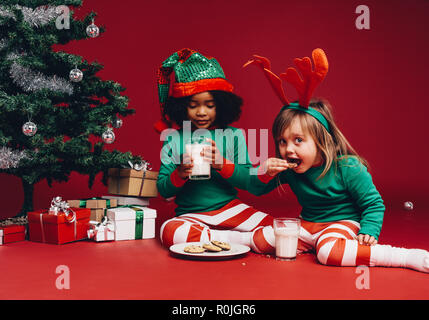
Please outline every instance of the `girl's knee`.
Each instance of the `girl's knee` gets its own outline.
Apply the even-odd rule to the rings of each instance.
[[[316,255],[317,259],[320,264],[327,265],[327,263],[329,255],[329,250],[328,250],[324,247],[320,248],[322,249],[317,250]]]
[[[344,253],[345,239],[337,239],[330,242],[325,243],[324,245],[317,249],[316,253],[317,259],[320,263],[324,265],[341,266]]]

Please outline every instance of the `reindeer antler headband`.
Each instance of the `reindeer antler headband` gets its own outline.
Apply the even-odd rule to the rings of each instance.
[[[324,79],[328,71],[328,63],[327,58],[323,50],[319,48],[312,51],[312,56],[314,63],[314,71],[312,68],[312,64],[309,57],[299,58],[294,58],[294,63],[301,73],[302,79],[295,68],[290,67],[283,73],[278,76],[271,71],[271,63],[267,58],[253,54],[253,58],[243,65],[244,68],[251,64],[255,64],[261,68],[269,81],[276,94],[284,105],[281,111],[285,109],[293,109],[303,111],[317,119],[325,128],[330,133],[329,125],[327,120],[320,112],[313,108],[309,107],[310,99],[315,89]],[[282,79],[294,86],[297,91],[299,96],[298,103],[289,103],[285,95],[282,84]]]

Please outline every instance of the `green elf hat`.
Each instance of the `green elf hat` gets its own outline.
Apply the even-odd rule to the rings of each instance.
[[[312,116],[320,122],[326,130],[330,133],[329,124],[325,117],[316,109],[309,107],[311,97],[315,89],[324,79],[328,71],[328,61],[326,55],[322,49],[318,48],[312,51],[312,56],[314,63],[314,71],[309,57],[299,58],[294,59],[294,63],[301,73],[302,77],[298,74],[296,69],[292,67],[288,68],[285,73],[280,74],[280,77],[275,74],[271,71],[271,63],[267,58],[253,54],[253,59],[249,60],[243,67],[245,67],[251,64],[255,64],[261,68],[269,81],[276,94],[283,104],[281,111],[288,109],[300,110]],[[285,95],[282,84],[282,79],[294,86],[297,91],[299,96],[298,103],[289,103]]]
[[[218,90],[232,92],[234,87],[226,80],[224,72],[216,59],[211,57],[207,57],[191,49],[185,48],[174,53],[162,63],[158,70],[158,75],[157,79],[159,100],[161,109],[161,119],[154,126],[157,131],[160,132],[165,129],[172,127],[173,123],[164,112],[164,106],[169,96],[177,98],[188,96],[211,90]]]

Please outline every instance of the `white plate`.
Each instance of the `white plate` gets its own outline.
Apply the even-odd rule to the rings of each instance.
[[[219,252],[210,252],[206,251],[202,253],[188,253],[183,251],[185,247],[192,245],[202,246],[205,242],[189,242],[183,243],[173,245],[169,248],[171,252],[181,257],[186,258],[202,260],[220,260],[236,258],[240,256],[245,254],[250,251],[250,248],[244,245],[238,244],[230,244],[232,249],[228,250],[223,250]]]

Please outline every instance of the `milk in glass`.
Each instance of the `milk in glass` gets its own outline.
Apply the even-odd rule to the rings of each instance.
[[[274,227],[275,241],[276,255],[277,259],[282,260],[295,260],[297,252],[298,240],[299,235],[300,223],[299,219],[290,219],[280,218],[274,220]]]
[[[210,172],[211,166],[209,162],[205,161],[203,157],[201,156],[201,152],[204,147],[208,145],[207,143],[201,143],[204,142],[200,139],[193,139],[191,143],[187,143],[185,147],[187,152],[191,157],[193,161],[193,166],[192,171],[189,177],[190,180],[201,180],[210,179]]]

